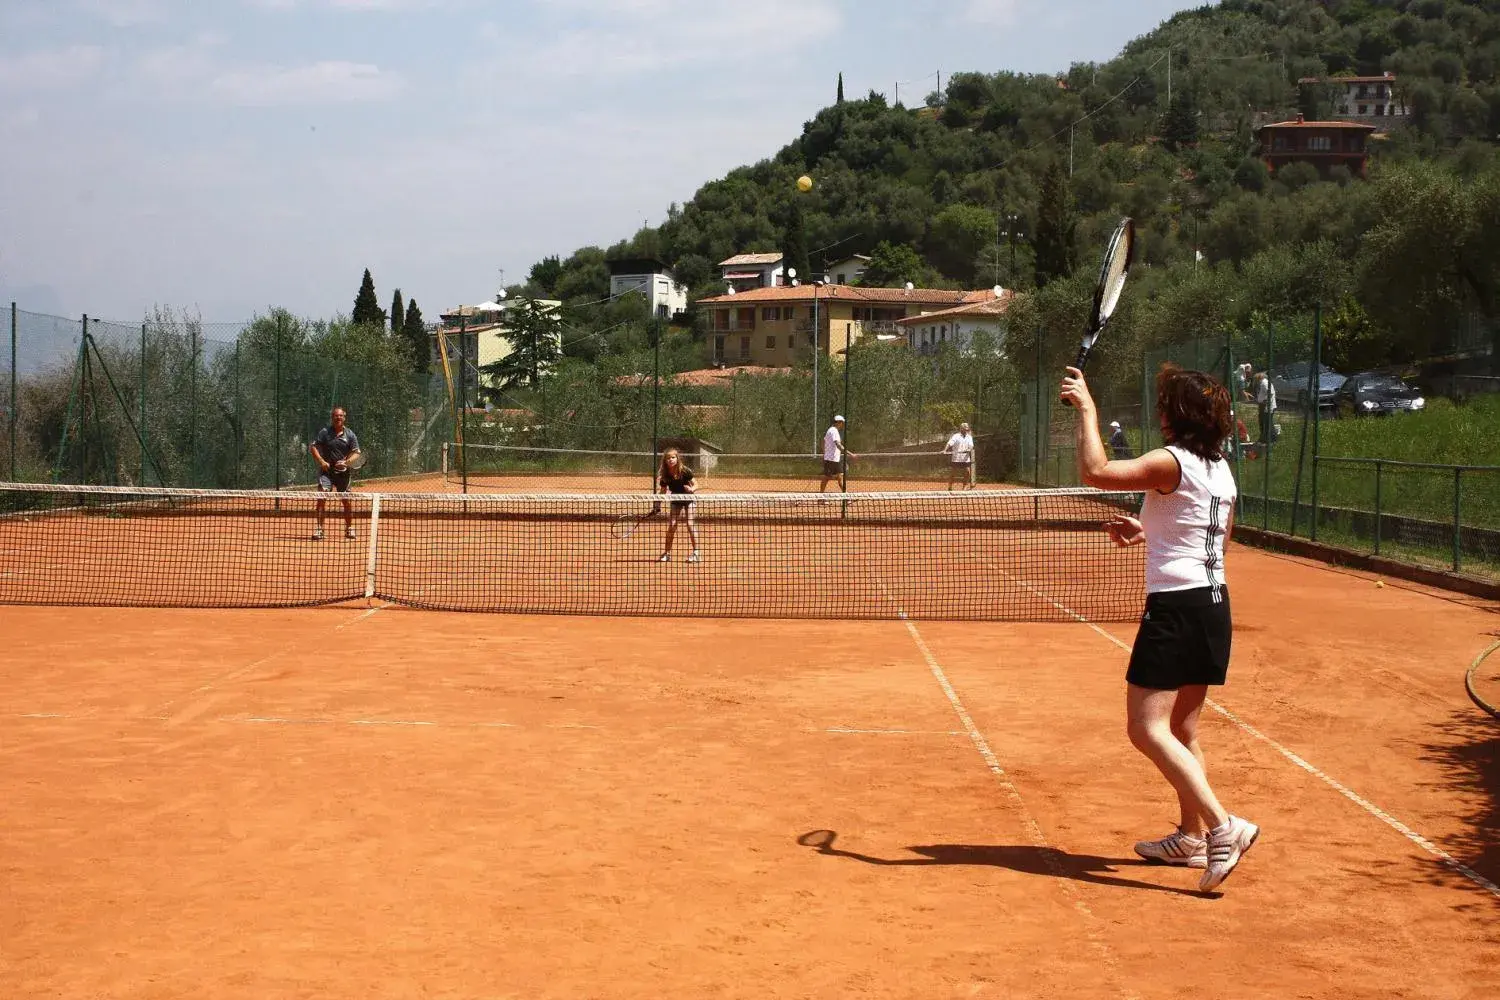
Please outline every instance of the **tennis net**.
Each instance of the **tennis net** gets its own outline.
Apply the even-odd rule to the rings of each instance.
[[[525,492],[572,490],[587,492],[650,492],[654,483],[660,452],[566,449],[477,443],[461,444],[449,442],[442,448],[442,472],[448,485],[466,482],[473,491]],[[800,492],[818,488],[825,469],[821,454],[720,453],[701,447],[680,449],[685,463],[699,480],[700,490],[715,492]],[[848,490],[873,491],[940,488],[949,481],[950,457],[941,451],[860,453],[843,467]]]
[[[1102,527],[1114,513],[1138,505],[1139,495],[1079,489],[912,493],[698,495],[690,505],[700,562],[684,520],[677,525],[670,563],[660,563],[674,501],[647,494],[349,494],[349,538],[339,496],[328,497],[323,540],[314,540],[318,494],[0,484],[0,603],[200,607],[296,606],[366,599],[440,610],[629,615],[1017,620],[1128,620],[1138,616],[1144,603],[1142,552],[1112,546]]]

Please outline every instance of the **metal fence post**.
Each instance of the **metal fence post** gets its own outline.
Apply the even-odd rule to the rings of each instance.
[[[281,410],[282,392],[281,361],[285,316],[278,313],[276,319],[273,370],[274,368],[273,437],[273,488],[279,491],[282,487],[281,456]]]
[[[17,305],[13,300],[10,305],[10,386],[8,423],[9,427],[9,477],[11,481],[17,481],[16,466],[16,447],[17,419],[19,407],[17,380],[17,358],[18,314]]]
[[[1269,530],[1269,494],[1270,468],[1274,449],[1272,441],[1275,435],[1276,421],[1275,410],[1270,408],[1270,395],[1274,390],[1270,383],[1271,373],[1274,362],[1274,324],[1268,324],[1266,335],[1266,366],[1263,371],[1267,382],[1267,407],[1264,426],[1261,428],[1263,473],[1262,494],[1262,530]]]
[[[1462,471],[1462,467],[1455,467],[1454,472],[1452,559],[1452,566],[1455,573],[1461,571],[1461,551]]]
[[[188,322],[188,328],[190,343],[189,400],[189,445],[188,484],[195,487],[199,485],[199,476],[197,438],[198,413],[197,408],[197,362],[198,342],[196,323]]]
[[[139,481],[142,486],[147,485],[147,456],[149,441],[146,418],[147,414],[147,324],[143,322],[140,333],[138,411],[141,445]]]
[[[1375,460],[1375,494],[1374,554],[1378,556],[1381,551],[1382,516],[1382,475],[1384,462]]]
[[[1321,303],[1316,303],[1314,313],[1314,365],[1316,389],[1312,403],[1313,407],[1313,428],[1311,498],[1311,508],[1312,520],[1310,538],[1316,542],[1318,535],[1319,505],[1319,476],[1321,409],[1321,368],[1322,346]]]

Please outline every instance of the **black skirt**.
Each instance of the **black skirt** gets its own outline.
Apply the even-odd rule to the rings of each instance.
[[[1231,650],[1232,624],[1228,589],[1206,587],[1180,591],[1157,592],[1149,595],[1131,655],[1127,676],[1128,683],[1149,689],[1171,690],[1194,685],[1221,685],[1225,683]]]

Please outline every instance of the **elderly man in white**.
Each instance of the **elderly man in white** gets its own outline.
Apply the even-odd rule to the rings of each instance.
[[[965,488],[973,489],[975,485],[975,445],[969,424],[965,422],[960,424],[959,429],[948,440],[943,451],[950,456],[950,471],[947,489],[952,490],[955,482],[961,479],[966,483]]]

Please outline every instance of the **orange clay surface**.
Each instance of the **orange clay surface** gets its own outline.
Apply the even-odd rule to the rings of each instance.
[[[0,607],[0,998],[662,998],[666,997],[1491,998],[1500,995],[1500,890],[1479,883],[1500,880],[1500,728],[1465,697],[1463,672],[1500,628],[1497,608],[1234,546],[1228,564],[1237,626],[1233,667],[1202,727],[1212,775],[1227,806],[1263,825],[1263,838],[1217,897],[1198,896],[1196,873],[1135,863],[1131,842],[1170,831],[1176,808],[1165,785],[1122,735],[1122,679],[1131,625],[597,619],[449,614],[346,607],[274,612]]]

